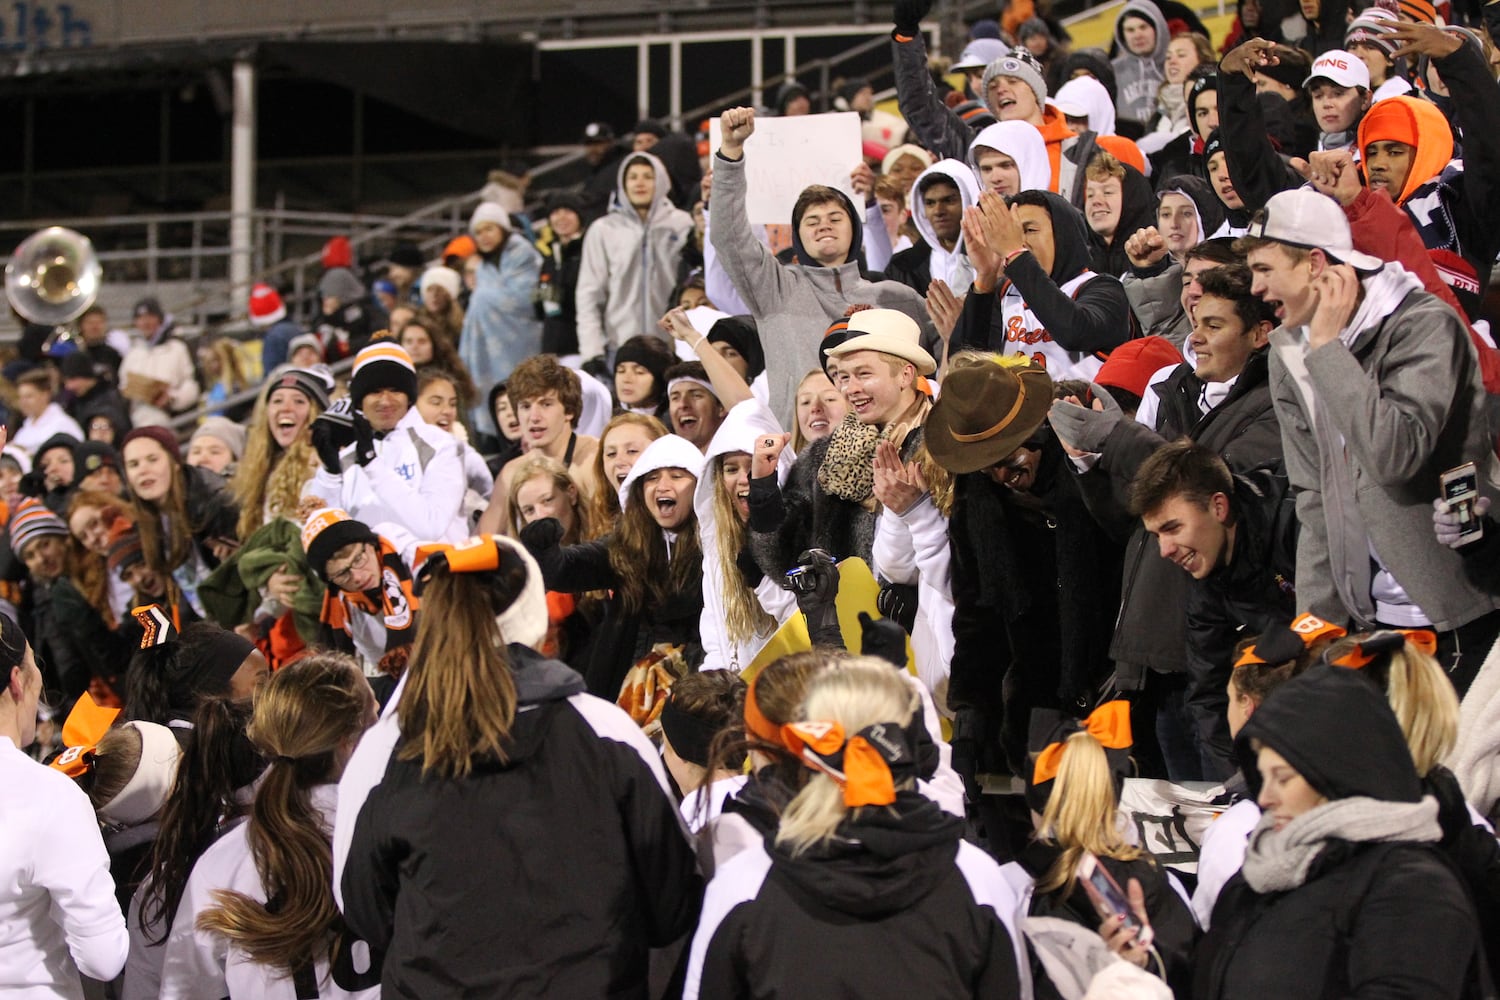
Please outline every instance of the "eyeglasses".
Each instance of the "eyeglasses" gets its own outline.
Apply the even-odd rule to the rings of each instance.
[[[351,581],[354,573],[362,570],[367,566],[372,555],[372,549],[366,545],[341,569],[337,571],[329,572],[328,577],[330,582],[342,588]]]

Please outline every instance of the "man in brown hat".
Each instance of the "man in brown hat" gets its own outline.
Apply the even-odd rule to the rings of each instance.
[[[962,772],[1023,772],[1030,710],[1043,707],[1086,714],[1097,685],[1111,672],[1107,652],[1118,601],[1120,548],[1089,515],[1060,443],[1045,421],[1055,392],[1046,371],[1025,358],[962,353],[954,360],[923,430],[927,449],[937,463],[954,475],[954,500],[950,522],[954,647],[947,703],[960,715],[954,765]]]
[[[898,449],[902,462],[910,460],[919,443],[921,426],[931,405],[928,396],[917,388],[920,377],[935,374],[936,362],[920,345],[921,329],[908,315],[893,309],[869,309],[853,313],[848,320],[848,339],[827,353],[838,360],[834,380],[851,410],[831,434],[807,447],[782,489],[776,484],[775,462],[790,436],[769,434],[756,441],[750,496],[751,550],[763,572],[777,579],[794,565],[799,552],[820,547],[837,559],[856,556],[870,562],[879,503],[874,494],[873,462],[877,443],[888,440]]]

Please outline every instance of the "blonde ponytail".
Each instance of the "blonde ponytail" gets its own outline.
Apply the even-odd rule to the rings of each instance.
[[[902,675],[885,662],[868,657],[855,657],[831,666],[811,676],[798,721],[837,721],[849,735],[881,721],[907,726],[918,709],[918,697]],[[794,857],[830,841],[850,810],[845,806],[842,786],[829,775],[816,771],[783,812],[776,836],[776,845],[788,847]]]
[[[1387,698],[1406,738],[1418,774],[1424,777],[1448,755],[1456,744],[1460,708],[1459,700],[1451,682],[1435,659],[1408,644],[1390,655],[1387,680]]]
[[[1051,842],[1062,848],[1062,853],[1036,889],[1043,893],[1065,888],[1071,893],[1076,877],[1076,869],[1083,852],[1119,860],[1132,860],[1140,856],[1141,851],[1125,842],[1118,825],[1118,805],[1113,774],[1103,746],[1094,736],[1084,731],[1072,734],[1066,741],[1056,777],[1038,832],[1038,839]]]

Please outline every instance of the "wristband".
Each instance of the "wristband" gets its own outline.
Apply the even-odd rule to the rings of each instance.
[[[1002,261],[1002,270],[1006,270],[1014,260],[1022,254],[1027,253],[1027,248],[1021,247],[1011,252],[1004,257]]]

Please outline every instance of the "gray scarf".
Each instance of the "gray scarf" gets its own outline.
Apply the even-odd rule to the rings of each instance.
[[[1435,843],[1441,839],[1436,798],[1427,795],[1418,803],[1396,803],[1365,797],[1353,797],[1331,801],[1295,818],[1279,831],[1274,829],[1272,814],[1265,814],[1251,836],[1242,871],[1246,882],[1258,893],[1283,892],[1303,885],[1315,861],[1332,840],[1360,843],[1404,842]]]

